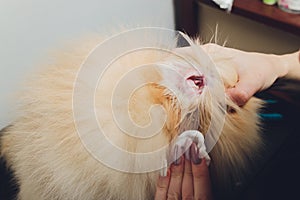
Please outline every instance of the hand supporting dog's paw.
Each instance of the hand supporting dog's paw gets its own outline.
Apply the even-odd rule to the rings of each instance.
[[[189,130],[183,132],[175,141],[171,152],[172,158],[172,163],[168,169],[167,162],[164,162],[164,167],[161,171],[165,170],[165,172],[161,173],[158,179],[156,189],[155,200],[168,199],[213,199],[210,179],[208,166],[210,159],[206,151],[204,143],[204,138],[202,134],[198,131],[194,130]],[[206,160],[205,164],[203,161]],[[183,156],[181,155],[186,154]]]

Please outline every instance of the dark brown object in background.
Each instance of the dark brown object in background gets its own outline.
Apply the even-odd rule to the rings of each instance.
[[[270,5],[263,4],[261,0],[234,0],[234,2],[231,13],[239,15],[250,19],[264,24],[281,30],[289,32],[296,35],[300,35],[300,14],[293,14],[282,11],[277,5],[270,6]],[[195,0],[195,1],[218,8],[218,6],[210,0]]]
[[[174,3],[175,29],[183,32],[188,34],[191,37],[196,37],[198,33],[198,6],[196,1],[194,0],[174,0]]]

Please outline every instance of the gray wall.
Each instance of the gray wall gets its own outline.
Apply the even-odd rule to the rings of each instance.
[[[281,54],[294,51],[299,50],[300,46],[300,35],[294,35],[284,31],[276,29],[246,18],[232,14],[228,14],[225,12],[211,7],[206,5],[200,4],[199,11],[199,18],[200,34],[204,41],[208,41],[212,36],[215,32],[216,26],[218,23],[218,33],[217,33],[220,45],[225,41],[227,41],[226,47],[227,46],[233,47],[249,51],[256,51],[268,53]]]
[[[112,1],[96,0],[87,0],[83,1],[69,0],[23,0],[0,0],[0,105],[0,128],[8,124],[13,117],[13,107],[14,103],[8,97],[17,90],[24,77],[30,74],[30,70],[51,50],[70,40],[75,39],[90,32],[110,33],[123,27],[150,26],[159,26],[173,29],[174,27],[172,0],[116,0]]]

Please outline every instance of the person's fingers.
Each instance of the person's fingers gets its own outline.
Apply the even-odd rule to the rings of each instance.
[[[195,144],[193,143],[191,147],[191,151],[192,171],[193,175],[194,195],[194,199],[200,199],[211,200],[212,198],[211,185],[208,167],[204,158],[203,159],[199,159],[198,151]]]
[[[238,106],[242,106],[250,99],[251,95],[245,91],[240,89],[239,87],[234,87],[236,88],[231,88],[227,89],[226,94],[227,92],[227,94],[233,102],[235,102]]]
[[[184,160],[182,155],[178,160],[177,164],[172,164],[171,167],[171,175],[170,180],[169,187],[167,195],[167,199],[170,200],[181,199],[182,185],[183,174],[184,166]]]
[[[156,189],[155,200],[166,200],[167,198],[167,194],[169,186],[170,178],[170,172],[168,169],[167,176],[159,176],[158,183],[157,181]]]
[[[263,83],[261,83],[260,79],[251,75],[245,74],[247,75],[241,75],[239,76],[239,80],[235,86],[235,87],[227,89],[226,93],[231,99],[233,101],[240,106],[242,106],[261,88]]]
[[[240,106],[244,105],[254,93],[255,91],[247,84],[252,84],[251,81],[253,82],[252,78],[247,77],[247,76],[246,72],[245,75],[239,73],[239,78],[240,82],[238,82],[234,88],[228,88],[226,92],[229,97],[236,103]],[[205,51],[211,54],[216,53],[221,55],[226,58],[231,57],[236,53],[234,49],[224,47],[214,44],[209,43],[210,44],[208,44],[203,45],[204,52]],[[250,81],[246,80],[250,79]]]
[[[186,159],[185,160],[184,165],[185,163],[184,170],[182,185],[182,199],[194,199],[194,194],[193,196],[194,191],[193,184],[193,177],[191,165],[191,161]]]

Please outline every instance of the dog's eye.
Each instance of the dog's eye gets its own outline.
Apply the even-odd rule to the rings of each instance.
[[[232,114],[236,113],[236,110],[232,107],[228,105],[227,106],[227,113]]]

